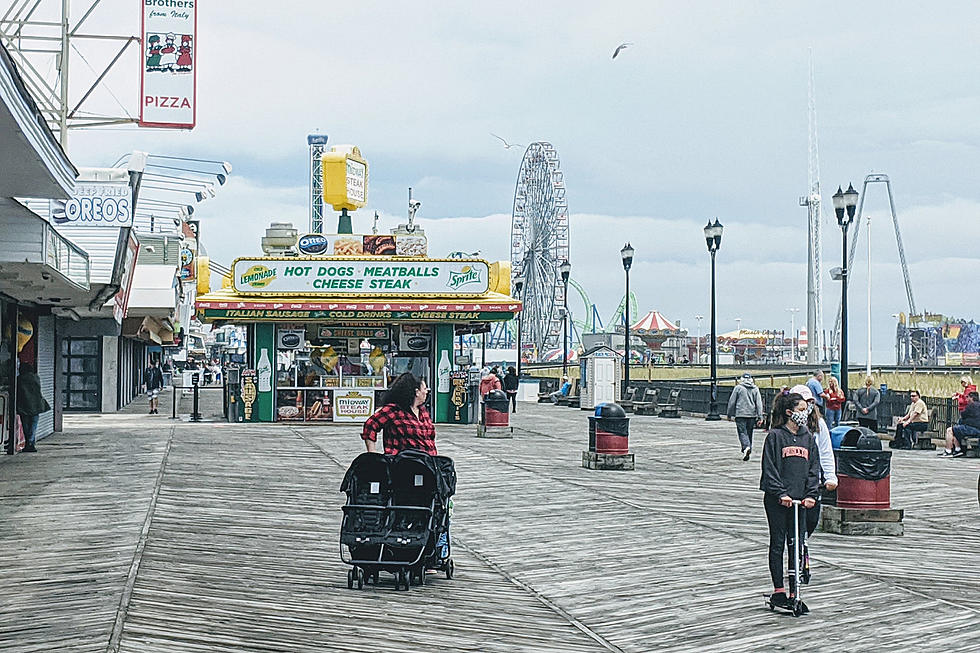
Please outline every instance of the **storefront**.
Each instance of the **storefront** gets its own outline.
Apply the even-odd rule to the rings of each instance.
[[[432,259],[417,256],[365,255],[367,251],[390,251],[362,245],[362,240],[378,236],[341,235],[336,238],[356,244],[356,256],[308,256],[241,258],[233,262],[231,282],[224,289],[197,297],[198,317],[207,323],[248,325],[248,369],[243,372],[243,398],[249,418],[256,421],[310,422],[362,422],[371,414],[391,381],[405,371],[419,375],[431,387],[430,408],[436,421],[448,421],[451,399],[449,374],[454,370],[453,347],[456,330],[468,330],[482,324],[512,319],[522,306],[509,295],[510,265],[475,259]],[[390,240],[394,254],[396,236],[382,236]]]

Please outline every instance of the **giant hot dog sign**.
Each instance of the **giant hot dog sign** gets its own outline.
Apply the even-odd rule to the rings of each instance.
[[[476,259],[375,260],[325,258],[254,259],[242,258],[234,261],[232,272],[233,284],[237,293],[244,295],[364,296],[368,297],[417,295],[430,296],[476,296],[485,294],[489,288],[489,263]]]

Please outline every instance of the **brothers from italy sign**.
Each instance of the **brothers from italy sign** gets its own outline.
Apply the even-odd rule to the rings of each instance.
[[[139,125],[144,126],[192,129],[196,121],[196,85],[197,51],[196,17],[198,0],[140,0],[142,7],[141,40],[142,44],[140,110]]]
[[[249,295],[409,296],[413,295],[436,296],[476,296],[485,294],[489,288],[489,264],[482,260],[449,260],[431,259],[410,261],[343,259],[252,259],[242,258],[234,261],[232,271],[234,289],[238,294]]]

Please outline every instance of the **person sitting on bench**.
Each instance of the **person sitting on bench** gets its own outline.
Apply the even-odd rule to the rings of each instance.
[[[927,407],[918,390],[910,390],[910,397],[911,402],[905,415],[897,420],[895,437],[890,444],[890,448],[911,449],[915,446],[918,435],[927,430],[929,420]]]
[[[980,437],[980,393],[973,391],[967,395],[968,402],[960,414],[960,423],[946,430],[946,449],[938,455],[942,457],[960,457],[965,456],[966,442],[966,437]]]
[[[557,404],[560,399],[568,396],[571,390],[571,384],[567,376],[563,376],[561,385],[559,390],[551,394],[550,397],[552,403]]]

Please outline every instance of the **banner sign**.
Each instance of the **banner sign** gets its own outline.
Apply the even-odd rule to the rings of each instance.
[[[434,259],[403,261],[391,260],[331,259],[243,259],[235,260],[232,267],[233,286],[237,293],[249,295],[260,295],[395,296],[476,296],[485,294],[489,288],[489,264],[484,260]]]
[[[121,325],[128,310],[128,304],[131,291],[132,280],[134,275],[139,248],[139,243],[131,233],[127,243],[126,255],[124,265],[124,271],[119,290],[114,297],[113,302],[113,314],[115,321]]]
[[[388,328],[384,327],[366,327],[358,326],[354,327],[342,326],[337,327],[333,326],[319,326],[318,331],[318,336],[320,339],[341,338],[352,338],[361,339],[365,338],[382,339],[387,339],[390,337]]]
[[[354,210],[367,205],[368,165],[357,146],[335,146],[321,156],[321,162],[323,181],[323,198],[325,203],[330,204],[337,212],[343,209]]]
[[[192,129],[196,122],[197,0],[141,0],[142,8],[141,44],[143,52],[141,60],[140,126]]]
[[[71,198],[67,200],[50,200],[50,216],[56,224],[67,224],[83,226],[125,227],[132,226],[133,216],[131,199],[132,193],[128,182],[118,182],[102,181],[98,182],[76,181],[75,190]]]
[[[493,312],[483,311],[461,312],[412,311],[342,310],[293,310],[271,309],[212,309],[198,305],[198,313],[201,318],[208,320],[221,320],[254,322],[273,321],[347,320],[380,320],[433,321],[451,322],[466,321],[499,321],[513,319],[514,312]]]

